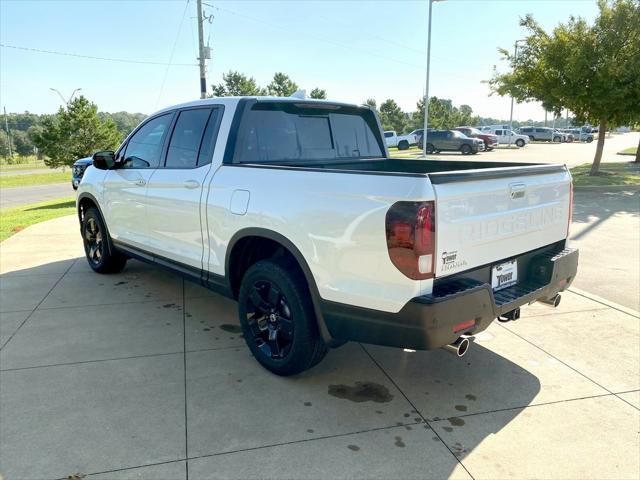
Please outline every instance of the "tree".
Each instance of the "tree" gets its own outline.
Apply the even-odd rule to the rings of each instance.
[[[9,137],[3,128],[0,132],[0,156],[8,158],[11,151],[12,155],[14,151],[13,139]]]
[[[519,22],[528,32],[523,49],[516,59],[502,48],[501,52],[510,63],[511,71],[501,74],[495,72],[489,83],[493,91],[501,95],[511,95],[518,101],[540,100],[544,108],[558,114],[566,107],[575,114],[577,122],[599,124],[599,135],[591,175],[598,175],[607,128],[640,122],[640,27],[640,3],[636,0],[598,0],[599,15],[592,26],[583,19],[571,17],[567,23],[560,24],[549,34],[529,14]]]
[[[105,112],[99,112],[98,115],[102,121],[110,118],[116,124],[117,128],[120,133],[122,138],[126,137],[129,133],[147,117],[147,115],[140,113],[131,113],[122,111],[120,112],[111,113]]]
[[[448,99],[440,99],[436,97],[431,97],[429,101],[429,120],[428,124],[429,128],[440,129],[450,129],[459,126],[474,124],[479,118],[473,116],[473,112],[470,106],[464,104],[458,108],[453,106],[452,101]],[[414,129],[420,129],[424,127],[424,100],[420,99],[416,105],[417,110],[412,117],[412,124]]]
[[[277,96],[286,97],[290,96],[298,90],[298,85],[285,74],[280,72],[276,72],[274,76],[273,80],[267,87],[267,93],[270,95]]]
[[[105,150],[116,149],[121,137],[114,122],[110,119],[101,120],[97,113],[97,106],[84,97],[84,95],[76,98],[65,108],[61,107],[55,116],[45,117],[42,121],[42,130],[32,132],[35,145],[45,154],[45,164],[52,168],[60,166],[71,166],[76,159],[88,156],[98,150]]]
[[[400,134],[403,132],[406,126],[406,117],[395,101],[391,99],[388,99],[380,105],[379,114],[381,123],[384,130],[393,130]]]
[[[366,105],[370,107],[375,110],[377,110],[377,104],[376,100],[372,98],[368,98],[364,103],[364,105]]]
[[[213,97],[236,96],[244,96],[261,95],[263,92],[253,77],[248,77],[244,74],[239,72],[230,70],[229,72],[223,75],[223,82],[217,85],[212,85]]]
[[[34,152],[34,144],[25,131],[16,130],[11,132],[11,134],[14,146],[14,152],[22,156],[32,155]]]
[[[324,89],[315,88],[311,91],[310,96],[310,98],[315,99],[327,99],[326,92]]]

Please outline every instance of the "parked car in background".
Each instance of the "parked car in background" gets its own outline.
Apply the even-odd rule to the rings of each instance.
[[[560,134],[564,140],[561,141],[565,142],[570,143],[574,141],[574,135],[570,132],[567,131],[567,129],[555,129],[554,132]]]
[[[385,131],[384,134],[385,140],[387,147],[396,147],[400,150],[404,150],[408,149],[411,145],[415,145],[418,143],[418,139],[417,135],[411,133],[406,135],[399,136],[395,131]]]
[[[486,125],[482,126],[474,127],[481,131],[486,132],[490,132],[496,129],[510,129],[509,125]]]
[[[427,133],[426,153],[435,153],[443,151],[458,151],[465,155],[470,154],[476,154],[480,151],[484,151],[484,141],[480,139],[470,138],[458,131],[452,130],[434,130]],[[423,148],[424,137],[420,137],[418,147]]]
[[[85,171],[88,166],[92,165],[93,161],[91,157],[85,157],[87,158],[82,158],[75,161],[72,167],[72,186],[75,191],[78,187],[83,177]]]
[[[594,135],[578,128],[574,128],[572,129],[566,129],[565,132],[572,135],[575,141],[590,143],[594,141]]]
[[[498,139],[496,135],[489,132],[483,132],[473,127],[463,126],[453,128],[453,130],[458,131],[470,138],[477,138],[483,140],[485,147],[485,151],[490,151],[498,146]]]
[[[76,208],[88,267],[100,274],[120,272],[130,257],[161,266],[239,302],[238,317],[245,343],[258,362],[276,375],[295,375],[318,364],[330,348],[350,340],[402,348],[431,350],[443,347],[460,358],[470,346],[469,336],[483,331],[497,318],[503,321],[520,319],[520,308],[539,300],[557,306],[560,292],[569,288],[577,273],[578,251],[567,247],[572,207],[571,175],[565,165],[390,158],[374,109],[321,100],[263,97],[226,97],[199,100],[163,109],[150,116],[126,138],[118,151],[97,152],[80,185]],[[479,146],[482,142],[450,131],[441,133]],[[499,374],[474,363],[473,376]],[[341,368],[340,358],[330,368]]]
[[[529,137],[525,135],[518,134],[508,129],[503,129],[501,128],[499,129],[492,130],[492,133],[497,136],[498,142],[501,145],[515,145],[520,148],[526,146],[530,141]]]
[[[566,141],[566,136],[559,131],[555,131],[551,128],[547,127],[535,127],[525,126],[518,129],[517,133],[528,136],[530,140],[535,141],[542,141],[557,142],[557,143]]]

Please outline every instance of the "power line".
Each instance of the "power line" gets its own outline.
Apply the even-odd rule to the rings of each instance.
[[[197,64],[183,63],[170,63],[128,59],[114,58],[92,56],[66,52],[40,49],[28,47],[5,44],[0,43],[0,47],[32,52],[73,57],[96,60],[116,62],[138,64],[169,66],[198,66]]]
[[[173,56],[174,58],[175,51],[180,35],[182,27],[186,14],[189,4],[190,0],[186,0],[185,6],[178,28],[177,34],[173,44],[168,63],[167,63],[163,78],[157,100],[155,106],[157,107],[163,92],[167,77],[169,69],[172,64]]]

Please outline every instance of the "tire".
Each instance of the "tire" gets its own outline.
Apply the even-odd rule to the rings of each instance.
[[[469,145],[465,144],[463,144],[460,149],[460,150],[463,155],[467,155],[471,153],[471,148]]]
[[[553,137],[553,142],[558,143],[562,142],[561,141],[561,137],[557,136]]]
[[[398,143],[398,150],[405,150],[409,149],[410,146],[408,141],[404,140]]]
[[[246,343],[256,360],[266,369],[277,375],[286,376],[301,373],[320,362],[327,352],[327,348],[319,334],[312,302],[305,278],[297,265],[290,265],[272,260],[263,260],[250,267],[243,278],[240,287],[238,302],[239,317]]]
[[[427,154],[431,154],[435,153],[435,149],[433,144],[429,143],[427,143],[426,148],[426,152]]]
[[[530,141],[534,141],[536,139],[534,137],[530,135],[529,137]]]
[[[592,137],[588,137],[586,141],[588,143],[592,143],[594,139]]]
[[[96,208],[90,208],[84,213],[81,229],[85,254],[90,267],[97,273],[107,274],[120,272],[126,266],[127,257],[114,249],[108,231],[100,214]]]
[[[521,148],[525,146],[525,141],[522,139],[517,139],[515,143],[517,147]]]

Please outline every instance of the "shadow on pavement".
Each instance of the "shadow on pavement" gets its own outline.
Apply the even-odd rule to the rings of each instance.
[[[640,190],[634,189],[627,189],[614,191],[600,190],[593,189],[591,190],[577,190],[574,194],[574,200],[573,223],[589,223],[590,225],[571,237],[572,240],[577,240],[586,235],[604,222],[613,215],[620,214],[629,214],[635,217],[640,216]]]
[[[46,359],[24,370],[10,371],[13,380],[3,390],[2,423],[11,427],[3,433],[2,443],[17,455],[11,469],[26,471],[19,459],[27,460],[34,444],[48,451],[38,466],[74,447],[73,424],[61,425],[59,417],[74,409],[95,385],[117,385],[122,373],[117,369],[100,370],[102,358],[93,358],[92,341],[103,348],[113,344],[113,360],[140,356],[139,343],[145,338],[166,347],[167,352],[149,350],[145,357],[182,354],[182,335],[187,350],[185,390],[189,419],[189,451],[207,455],[228,451],[222,445],[236,445],[235,449],[267,447],[289,441],[303,446],[311,455],[314,441],[335,437],[336,443],[352,433],[350,444],[357,444],[363,432],[379,432],[378,445],[371,445],[349,459],[366,477],[367,459],[376,449],[384,447],[391,466],[404,447],[417,449],[413,461],[423,466],[426,476],[445,477],[460,468],[452,455],[460,461],[484,439],[499,432],[528,406],[541,390],[539,379],[516,363],[477,343],[462,360],[441,351],[408,353],[398,349],[347,344],[330,352],[324,361],[311,370],[292,378],[273,377],[248,356],[239,331],[235,303],[198,287],[185,286],[186,294],[170,296],[182,290],[182,279],[160,269],[131,261],[120,275],[94,275],[81,258],[53,262],[0,275],[1,296],[15,307],[2,309],[25,315],[2,314],[2,333],[12,339],[3,345],[4,360],[11,360],[11,350],[21,350],[18,359],[25,362],[25,349],[34,348],[34,355],[43,353],[36,344],[49,336],[57,352],[67,350],[87,356],[76,360],[89,364],[103,378],[61,379],[60,389],[69,381],[67,398],[50,407],[36,383],[24,391],[12,391],[11,386],[23,385],[20,376],[35,375]],[[108,407],[98,415],[104,417],[101,429],[82,427],[86,446],[83,462],[88,468],[117,445],[123,418],[109,426]],[[382,385],[395,397],[390,404],[371,399],[355,401],[329,394],[336,385],[356,386],[357,382],[370,382]],[[21,438],[29,423],[18,418],[25,409],[38,409],[42,430],[27,446]],[[465,417],[498,410],[501,414],[465,432]],[[84,317],[74,320],[59,316],[60,326],[51,321],[55,312],[68,307],[72,309],[82,308]],[[127,402],[145,402],[144,393],[119,399],[125,412]],[[113,457],[113,468],[134,467],[130,459]],[[122,309],[121,300],[149,309],[149,315],[140,310]],[[136,348],[125,349],[127,329],[134,339],[141,339]],[[36,325],[29,325],[28,310],[38,307]],[[451,432],[464,435],[464,442],[446,441]],[[139,325],[143,321],[156,331],[151,338]],[[247,423],[236,430],[225,428],[237,421]],[[174,380],[167,385],[182,390],[182,383]],[[168,327],[170,315],[183,319]],[[265,409],[249,409],[253,402],[261,403]],[[94,319],[89,318],[92,309],[102,309]],[[132,297],[121,296],[126,290],[138,292]],[[436,468],[429,456],[440,455]],[[118,334],[110,338],[111,321]],[[154,461],[153,451],[141,456]],[[72,365],[62,359],[50,364]],[[70,300],[68,305],[46,302]],[[51,463],[52,473],[61,467]],[[120,316],[113,320],[99,315]],[[106,469],[99,461],[95,468]],[[269,425],[279,425],[271,433]],[[38,327],[42,332],[26,331]],[[283,398],[289,405],[283,409]]]

